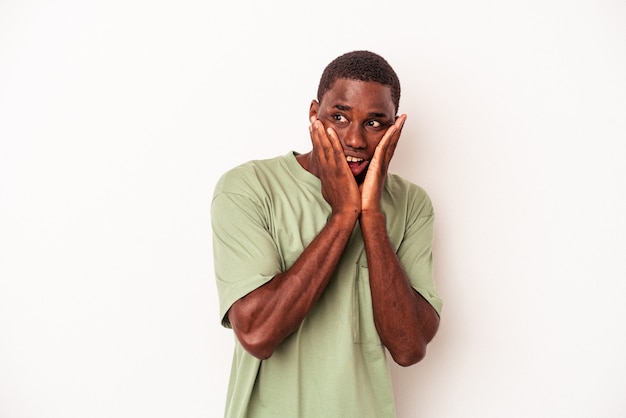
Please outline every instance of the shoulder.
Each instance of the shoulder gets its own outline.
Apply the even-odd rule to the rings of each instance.
[[[214,192],[214,196],[224,193],[234,193],[245,194],[254,193],[260,189],[264,189],[278,179],[284,178],[286,169],[285,160],[289,157],[286,155],[272,158],[248,161],[225,172],[217,181]]]

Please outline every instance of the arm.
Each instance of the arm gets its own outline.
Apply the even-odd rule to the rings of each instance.
[[[369,272],[369,280],[372,298],[375,326],[382,341],[396,362],[404,367],[418,362],[425,356],[426,346],[433,338],[438,328],[439,316],[431,305],[419,294],[412,287],[389,240],[386,229],[384,214],[367,212],[361,215],[360,223],[365,243]]]
[[[341,256],[356,221],[356,216],[332,215],[327,224],[299,257],[291,268],[277,275],[267,283],[235,302],[229,312],[229,319],[235,333],[243,347],[254,356],[263,359],[269,358],[278,345],[288,336],[297,329],[328,283],[331,275]]]
[[[244,348],[254,356],[263,359],[269,358],[278,345],[288,336],[298,328],[327,285],[350,237],[360,213],[360,194],[347,165],[338,139],[334,136],[329,139],[321,122],[317,121],[311,127],[311,138],[313,143],[312,160],[318,168],[324,166],[323,170],[316,170],[322,184],[322,193],[331,206],[332,213],[327,224],[288,270],[280,273],[267,283],[235,302],[229,310],[229,320],[238,339]]]
[[[439,316],[431,305],[413,289],[392,246],[387,233],[384,216],[380,207],[380,200],[388,167],[398,141],[406,116],[402,115],[386,133],[378,146],[361,190],[362,200],[362,211],[360,221],[368,263],[375,326],[382,341],[398,364],[406,366],[416,363],[424,357],[427,345],[435,335],[439,324]]]

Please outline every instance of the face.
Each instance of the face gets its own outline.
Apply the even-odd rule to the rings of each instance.
[[[313,101],[310,110],[310,116],[314,116],[322,122],[326,128],[333,128],[338,135],[351,170],[359,183],[363,182],[370,161],[378,144],[381,140],[385,132],[395,121],[395,111],[390,88],[379,83],[347,79],[338,79],[330,90],[325,93],[320,102]]]

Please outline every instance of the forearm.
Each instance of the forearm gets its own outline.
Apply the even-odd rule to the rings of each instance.
[[[428,302],[413,289],[390,242],[386,229],[384,215],[379,211],[362,212],[360,219],[360,224],[364,240],[368,263],[369,279],[371,292],[375,326],[382,341],[396,362],[404,366],[416,363],[422,359],[425,354],[426,346],[433,338],[438,328],[439,318],[436,312]]]
[[[318,235],[307,247],[293,265],[287,270],[277,275],[267,283],[235,302],[229,312],[229,319],[237,337],[245,349],[253,355],[262,359],[269,358],[278,345],[288,336],[298,328],[327,285],[354,228],[358,214],[334,214]]]

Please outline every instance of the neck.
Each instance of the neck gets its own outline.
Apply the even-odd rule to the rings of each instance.
[[[313,157],[312,152],[307,153],[298,155],[296,158],[300,165],[307,171],[319,178],[317,165]]]

